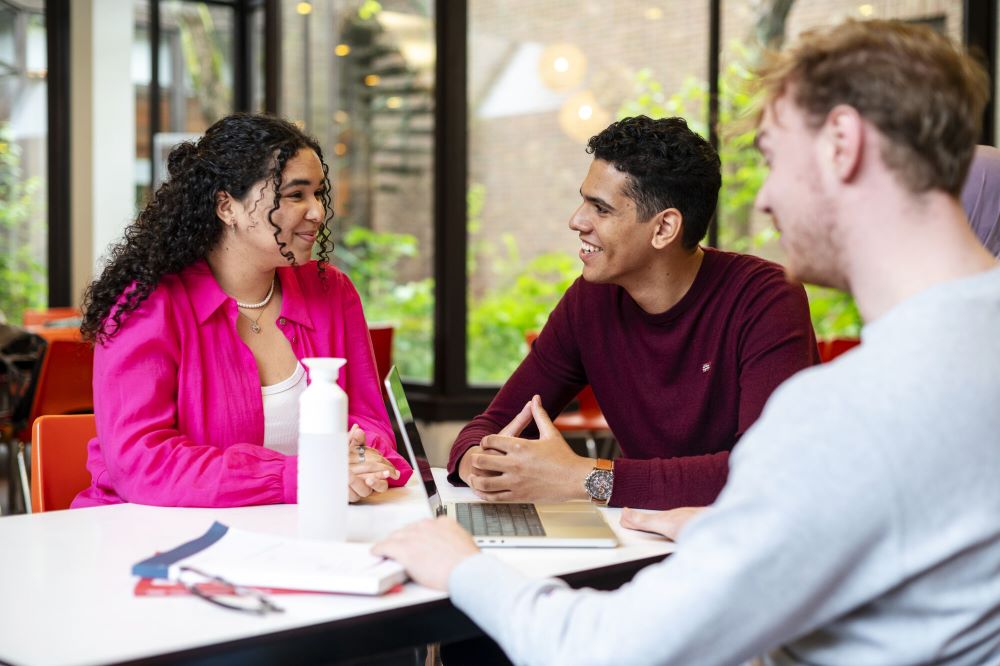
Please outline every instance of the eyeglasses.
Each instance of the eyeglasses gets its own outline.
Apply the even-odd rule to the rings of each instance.
[[[283,613],[284,609],[276,605],[264,594],[251,588],[233,584],[218,576],[211,575],[192,567],[182,566],[178,582],[194,595],[215,605],[228,609],[262,616],[271,613]]]

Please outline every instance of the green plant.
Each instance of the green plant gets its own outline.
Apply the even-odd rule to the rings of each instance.
[[[481,219],[486,193],[482,184],[471,184],[467,197],[467,231],[469,235],[468,274],[473,276],[481,262],[488,261],[491,279],[489,285],[478,292],[470,289],[468,300],[468,335],[467,358],[470,380],[475,383],[499,383],[507,378],[526,353],[525,332],[542,328],[554,305],[580,272],[572,257],[559,253],[541,254],[524,265],[514,235],[504,233],[497,242],[483,237]],[[405,377],[429,380],[432,374],[432,335],[434,295],[434,280],[430,278],[406,282],[398,282],[400,261],[418,254],[418,242],[413,235],[375,231],[362,227],[351,227],[337,246],[336,255],[360,293],[368,322],[385,321],[395,325],[394,359]]]
[[[336,256],[358,289],[368,322],[388,322],[394,324],[394,360],[403,376],[429,380],[432,374],[432,335],[434,292],[434,280],[430,278],[399,284],[397,280],[399,261],[417,254],[418,240],[410,234],[374,231],[365,227],[355,226],[348,230],[336,249]]]
[[[843,337],[859,337],[862,325],[861,316],[853,299],[843,291],[811,285],[806,285],[806,289],[809,300],[811,317],[817,338],[823,339]]]
[[[504,232],[496,241],[483,235],[481,215],[485,205],[486,191],[482,184],[472,183],[467,191],[467,231],[469,242],[467,273],[472,278],[481,262],[488,262],[490,281],[486,288],[479,290],[469,288],[466,355],[470,383],[485,384],[503,383],[527,353],[525,334],[541,328],[561,296],[579,274],[579,265],[570,255],[554,252],[537,255],[525,265],[515,235]]]
[[[751,93],[753,74],[745,64],[751,59],[751,54],[737,42],[731,45],[731,55],[719,79],[719,99],[720,155],[723,179],[716,216],[720,247],[739,252],[754,252],[777,239],[778,233],[770,226],[755,231],[751,225],[754,199],[766,176],[766,166],[754,145],[755,130],[746,120],[756,101]],[[689,76],[674,94],[668,96],[649,68],[636,73],[634,81],[635,96],[623,104],[618,113],[619,117],[644,114],[654,118],[673,116],[684,116],[693,130],[705,136],[708,99],[707,84]],[[818,337],[855,337],[861,329],[860,315],[850,296],[837,290],[808,286],[811,318]]]
[[[477,383],[501,383],[507,379],[527,352],[525,334],[529,331],[537,331],[543,326],[555,304],[579,274],[579,268],[571,256],[559,253],[546,253],[536,257],[519,270],[512,261],[504,272],[496,275],[498,285],[478,299],[470,297],[469,308],[467,359],[470,381]],[[516,246],[511,238],[508,243]]]
[[[47,298],[45,269],[32,255],[29,241],[29,228],[38,214],[33,199],[41,183],[37,177],[23,179],[19,147],[11,141],[9,125],[0,123],[0,238],[4,239],[0,251],[0,314],[12,322],[20,323],[25,309],[43,307]]]

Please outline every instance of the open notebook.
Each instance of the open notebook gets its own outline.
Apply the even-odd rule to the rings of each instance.
[[[216,522],[202,536],[135,564],[132,568],[133,575],[155,579],[182,580],[185,571],[195,571],[203,575],[219,577],[232,584],[247,587],[373,595],[382,594],[407,578],[402,566],[393,561],[370,555],[371,544],[308,540],[240,530]]]

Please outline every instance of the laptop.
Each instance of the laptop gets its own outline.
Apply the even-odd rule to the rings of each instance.
[[[586,502],[574,502],[541,504],[506,502],[458,502],[442,503],[423,444],[405,394],[397,369],[393,366],[384,381],[394,414],[399,436],[405,447],[412,466],[423,482],[421,487],[434,516],[445,514],[454,518],[473,536],[477,545],[484,547],[567,547],[610,548],[618,546],[618,539],[598,509]]]

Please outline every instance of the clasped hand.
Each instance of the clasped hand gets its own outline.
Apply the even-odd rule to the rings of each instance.
[[[366,433],[355,423],[348,432],[348,470],[349,502],[356,502],[364,498],[388,490],[388,478],[398,479],[399,471],[375,449],[366,446]]]
[[[593,461],[575,454],[554,425],[542,406],[540,397],[536,395],[507,426],[497,434],[484,437],[480,446],[469,448],[460,462],[459,475],[475,492],[480,498],[492,501],[559,501],[588,498],[582,482],[593,467]],[[539,439],[531,440],[518,437],[532,421],[538,427]]]

